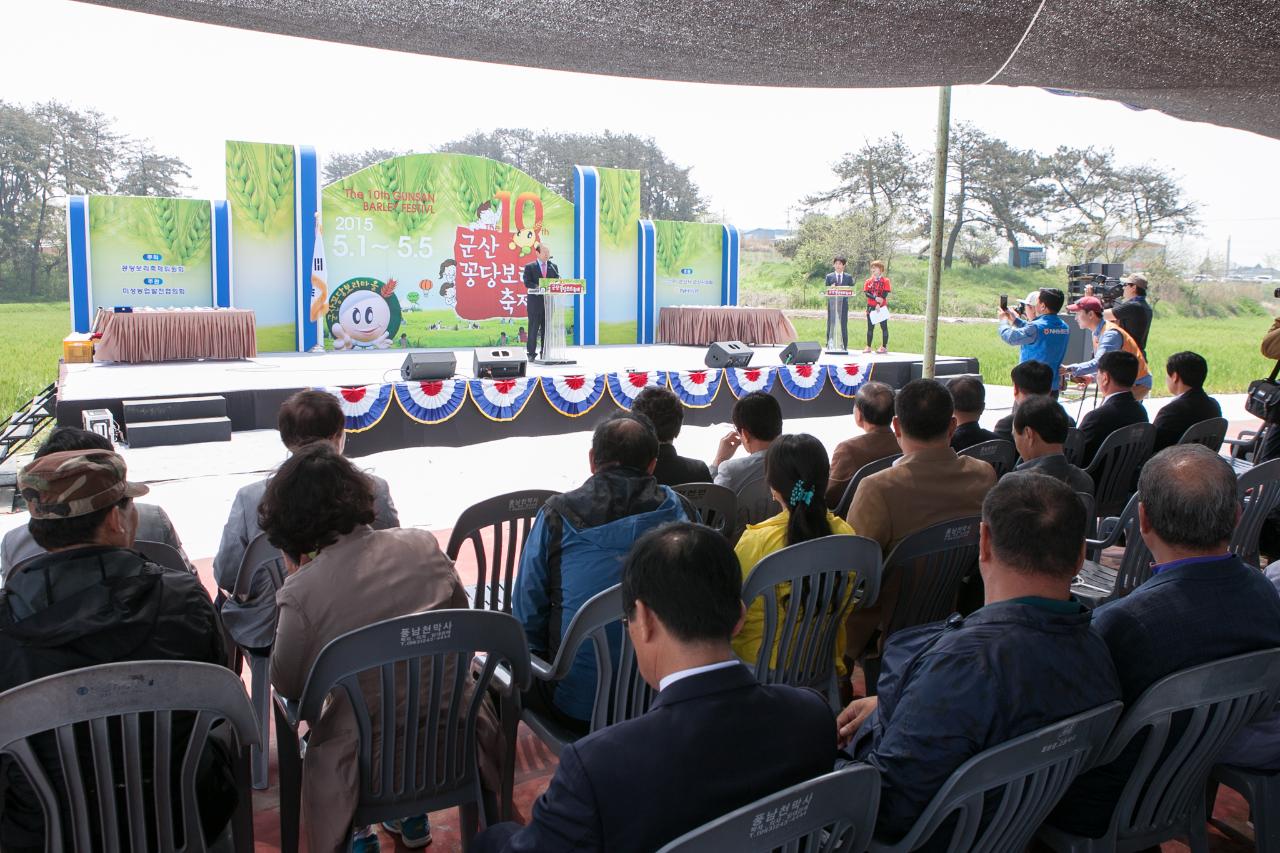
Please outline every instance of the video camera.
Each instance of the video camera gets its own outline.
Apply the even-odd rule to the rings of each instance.
[[[1122,298],[1123,288],[1120,279],[1124,274],[1124,265],[1117,263],[1090,263],[1068,266],[1068,290],[1069,302],[1086,295],[1086,287],[1092,287],[1092,294],[1100,300],[1105,308],[1110,308],[1118,300]]]

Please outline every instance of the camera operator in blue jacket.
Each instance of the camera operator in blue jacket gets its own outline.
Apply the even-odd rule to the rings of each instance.
[[[1019,301],[1021,317],[1006,308],[1001,308],[999,334],[1004,343],[1021,347],[1020,362],[1035,360],[1048,364],[1053,372],[1052,392],[1056,395],[1060,385],[1059,369],[1067,351],[1070,335],[1069,326],[1058,315],[1065,301],[1064,292],[1055,288],[1043,288],[1032,292],[1024,299]]]

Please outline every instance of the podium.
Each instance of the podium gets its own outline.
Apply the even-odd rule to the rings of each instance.
[[[569,357],[567,336],[566,317],[576,304],[577,297],[585,293],[585,281],[578,279],[549,279],[542,279],[540,288],[529,290],[529,295],[539,295],[543,296],[545,329],[541,357],[533,359],[534,363],[542,365],[569,365],[576,364],[575,360]]]
[[[847,300],[853,297],[855,290],[851,287],[842,286],[838,287],[828,287],[825,292],[827,300],[827,324],[828,334],[826,344],[826,351],[830,354],[848,354],[847,343],[838,336],[838,330],[842,328],[847,332],[848,305]]]

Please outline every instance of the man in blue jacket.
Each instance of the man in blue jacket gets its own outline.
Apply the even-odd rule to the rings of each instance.
[[[1058,315],[1065,301],[1062,291],[1055,288],[1045,288],[1032,292],[1018,303],[1024,306],[1025,320],[1009,310],[1001,308],[999,334],[1004,343],[1020,347],[1020,362],[1035,360],[1049,365],[1053,373],[1051,392],[1057,392],[1060,386],[1059,369],[1067,351],[1070,334],[1069,326]]]
[[[966,618],[957,614],[940,623],[903,630],[891,636],[885,648],[877,695],[853,701],[839,716],[839,735],[848,755],[877,767],[883,781],[875,836],[890,843],[904,836],[951,774],[973,755],[1049,724],[1119,699],[1121,686],[1105,642],[1090,627],[1090,611],[1070,596],[1070,585],[1084,557],[1085,515],[1083,506],[1069,485],[1038,472],[1014,472],[1001,479],[983,501],[979,562],[985,589],[985,605]],[[933,847],[946,848],[945,840],[935,837]]]
[[[535,802],[528,827],[499,823],[476,837],[471,849],[480,853],[548,853],[552,851],[650,853],[680,835],[758,799],[830,771],[835,748],[835,719],[825,700],[815,691],[781,685],[762,685],[731,651],[730,640],[742,624],[741,571],[731,546],[719,533],[700,525],[679,522],[651,531],[635,543],[621,578],[623,611],[641,675],[657,693],[647,714],[597,731],[566,747],[546,793]]]
[[[575,614],[592,596],[618,583],[624,560],[633,543],[648,530],[671,521],[696,520],[696,514],[683,498],[653,478],[659,447],[656,431],[647,417],[634,413],[620,413],[595,427],[589,459],[592,475],[581,487],[549,499],[535,521],[524,549],[513,592],[513,615],[522,622],[532,652],[549,661],[555,656]],[[589,727],[595,692],[596,664],[590,643],[579,649],[569,674],[557,685],[537,680],[524,698],[525,706],[548,715],[574,732],[585,733]]]

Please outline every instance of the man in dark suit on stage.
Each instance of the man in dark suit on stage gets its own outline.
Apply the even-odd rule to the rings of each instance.
[[[481,853],[567,850],[648,853],[690,830],[760,798],[830,771],[835,759],[835,717],[820,695],[808,689],[758,684],[753,673],[734,656],[729,640],[742,624],[741,571],[732,548],[720,533],[700,525],[678,522],[649,531],[634,545],[621,575],[625,629],[633,642],[640,673],[658,692],[647,714],[600,730],[564,748],[558,769],[545,794],[534,804],[529,825],[497,824],[476,837],[472,849]]]
[[[1170,356],[1166,363],[1167,387],[1176,397],[1159,410],[1154,421],[1156,433],[1154,451],[1158,452],[1177,443],[1189,427],[1205,420],[1221,417],[1221,408],[1218,402],[1202,389],[1207,376],[1208,366],[1204,358],[1197,353],[1184,351]]]
[[[827,340],[828,344],[835,342],[835,326],[838,319],[840,329],[840,349],[847,352],[848,322],[848,297],[839,297],[828,299],[827,330]],[[843,255],[837,255],[834,259],[834,272],[827,275],[825,281],[827,288],[838,287],[853,287],[854,281],[852,276],[845,273],[846,259]]]
[[[1132,389],[1138,373],[1138,361],[1135,356],[1122,350],[1116,350],[1104,354],[1098,361],[1098,379],[1099,391],[1104,397],[1103,403],[1083,418],[1079,426],[1084,445],[1081,466],[1087,468],[1106,438],[1114,431],[1133,424],[1150,422],[1144,406],[1135,399]]]
[[[545,358],[545,316],[544,297],[540,295],[528,295],[527,300],[527,312],[529,323],[527,346],[528,359],[532,360],[541,352]],[[541,242],[537,250],[537,259],[526,265],[523,270],[523,284],[528,289],[539,288],[543,278],[560,278],[556,265],[550,260],[551,254],[546,242]]]

